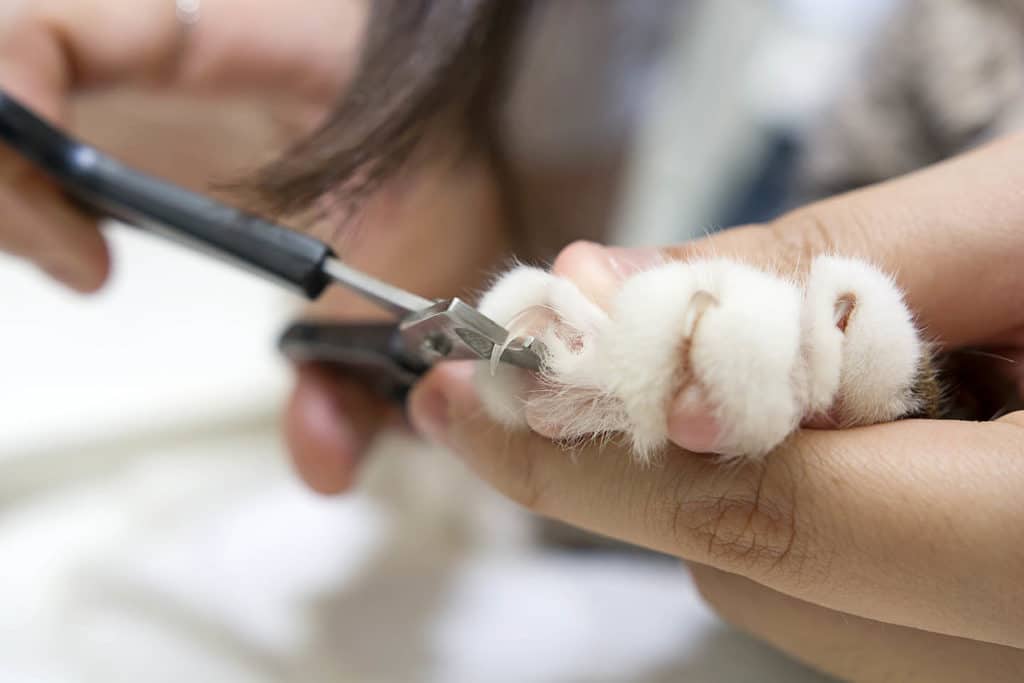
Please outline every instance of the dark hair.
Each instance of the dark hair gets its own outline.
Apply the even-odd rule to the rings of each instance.
[[[256,174],[241,188],[266,211],[281,216],[295,215],[311,208],[323,197],[330,196],[352,205],[412,161],[418,150],[431,140],[457,141],[462,145],[489,145],[494,143],[494,101],[504,79],[505,63],[516,27],[530,0],[373,0],[360,66],[350,85],[320,127]]]

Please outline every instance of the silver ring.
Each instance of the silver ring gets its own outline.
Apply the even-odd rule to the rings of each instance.
[[[182,68],[185,61],[185,56],[188,51],[193,32],[196,28],[200,18],[201,0],[175,0],[175,13],[177,21],[177,27],[175,44],[167,66],[168,72],[171,76],[178,74]]]
[[[201,0],[175,0],[176,15],[180,23],[186,28],[191,27],[199,22],[201,11]]]

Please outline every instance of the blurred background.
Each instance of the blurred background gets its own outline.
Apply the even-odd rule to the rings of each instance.
[[[453,460],[399,432],[382,438],[356,493],[339,499],[318,498],[300,485],[287,465],[277,425],[290,374],[272,344],[299,304],[270,286],[125,227],[108,226],[116,263],[113,281],[96,297],[70,295],[20,263],[0,258],[0,681],[239,681],[814,681],[822,678],[725,626],[703,606],[678,562],[623,549],[555,542],[532,519],[470,479]],[[900,172],[938,156],[914,140],[915,125],[894,102],[878,64],[894,72],[913,61],[886,42],[886,33],[938,18],[898,19],[899,0],[622,0],[597,3],[553,0],[525,63],[520,95],[508,108],[518,159],[552,168],[615,157],[614,203],[585,211],[587,180],[579,190],[576,220],[608,215],[610,241],[645,245],[681,241],[730,224],[769,219],[800,199]],[[280,122],[263,120],[243,104],[217,107],[221,128],[197,105],[117,94],[86,97],[76,113],[82,128],[99,147],[129,148],[140,136],[165,135],[174,143],[148,169],[171,177],[193,155],[215,156],[227,171],[254,160],[253,139],[274,148]],[[967,117],[945,116],[940,92],[917,115],[935,114],[931,134],[947,154],[984,137],[999,102],[973,105]],[[601,25],[615,38],[600,47],[614,68],[595,78],[592,54],[572,50],[572,31]],[[560,125],[532,126],[541,101],[568,106]],[[907,140],[884,140],[877,152],[858,142],[858,135],[894,136],[902,130]],[[552,221],[562,220],[538,192],[534,209]],[[545,84],[531,64],[562,78]],[[972,65],[941,69],[946,82]],[[883,100],[893,107],[881,112],[864,104]],[[902,82],[933,77],[902,71]],[[573,106],[607,115],[585,118]],[[974,26],[965,13],[952,26]],[[971,90],[966,75],[957,94]]]

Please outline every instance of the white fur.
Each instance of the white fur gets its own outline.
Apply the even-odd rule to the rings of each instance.
[[[494,372],[483,362],[476,376],[485,410],[510,429],[530,426],[555,438],[576,439],[611,433],[625,433],[639,459],[649,459],[669,441],[669,417],[675,397],[684,391],[701,398],[721,430],[717,453],[757,456],[772,450],[805,420],[825,414],[842,426],[892,420],[916,408],[911,386],[923,352],[910,315],[893,280],[862,261],[832,257],[817,257],[804,287],[728,259],[668,263],[627,278],[606,312],[594,304],[571,282],[535,268],[519,267],[502,276],[482,300],[479,310],[503,325],[516,320],[521,311],[541,306],[550,313],[533,317],[523,334],[534,334],[547,349],[543,371],[537,377],[503,364]],[[849,311],[845,332],[837,327],[838,316]]]
[[[577,425],[582,418],[575,409],[580,400],[565,401],[560,390],[587,390],[588,353],[575,353],[557,333],[566,328],[578,330],[585,339],[596,338],[607,324],[607,315],[593,304],[569,281],[535,268],[520,266],[503,275],[481,300],[478,308],[483,314],[505,326],[523,311],[533,307],[541,307],[553,311],[552,321],[557,319],[565,324],[561,327],[547,325],[527,331],[542,342],[547,350],[545,376],[555,377],[554,383],[539,387],[526,374],[511,366],[499,364],[492,374],[490,364],[480,368],[476,376],[476,384],[485,408],[493,418],[509,427],[526,426],[527,397],[534,403],[552,403],[552,417],[569,426]],[[573,415],[564,419],[556,414],[570,408]],[[562,436],[582,435],[578,428],[575,433]]]
[[[820,302],[834,301],[845,295],[852,295],[854,303],[847,329],[841,336],[838,399],[836,420],[843,426],[891,421],[919,407],[911,391],[913,381],[923,355],[923,346],[901,293],[891,278],[863,261],[826,256],[817,258],[813,263],[807,289]],[[822,318],[816,326],[823,329],[829,324]],[[823,316],[827,313],[820,306],[816,314]],[[831,375],[837,368],[831,367],[826,370]],[[835,344],[834,334],[830,344]]]
[[[507,324],[524,309],[546,303],[548,289],[559,280],[555,276],[535,268],[517,267],[500,277],[478,304],[478,308],[482,313],[500,324]],[[492,376],[488,363],[485,372],[482,366],[476,374],[476,386],[483,405],[492,418],[510,428],[526,427],[525,403],[530,379],[511,365],[499,364]]]

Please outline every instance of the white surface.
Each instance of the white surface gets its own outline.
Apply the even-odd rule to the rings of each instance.
[[[274,352],[274,342],[293,304],[291,297],[259,279],[189,253],[178,246],[125,228],[110,228],[116,268],[111,282],[98,296],[81,297],[55,285],[29,267],[0,254],[0,458],[78,445],[113,434],[139,433],[197,421],[213,421],[275,402],[286,384],[287,371]]]
[[[444,683],[594,681],[749,681],[797,683],[822,680],[758,644],[723,627],[703,606],[678,563],[658,559],[559,554],[470,539],[454,531],[465,513],[474,513],[473,497],[461,488],[458,500],[426,522],[421,508],[365,492],[342,499],[317,499],[285,475],[272,428],[149,449],[131,464],[105,476],[36,499],[0,521],[0,556],[5,558],[4,582],[0,586],[0,673],[5,681],[104,681],[259,683],[266,681],[436,681]],[[394,440],[384,447],[398,465],[417,457],[407,442]]]

